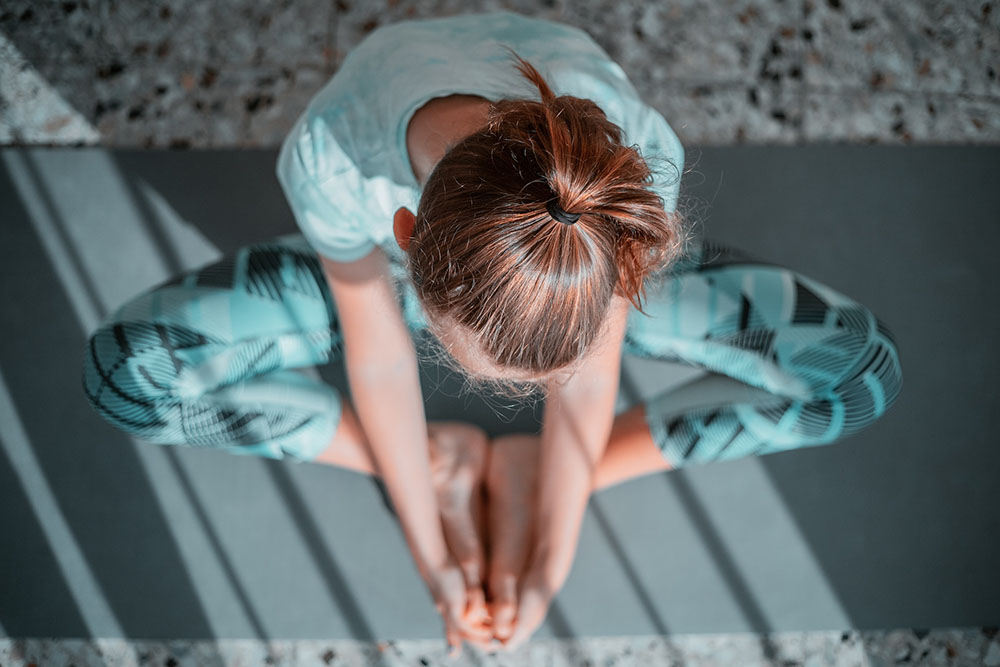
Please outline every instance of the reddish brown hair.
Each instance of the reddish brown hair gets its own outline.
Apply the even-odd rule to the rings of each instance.
[[[645,277],[668,266],[684,252],[687,236],[680,214],[664,211],[664,202],[651,188],[652,170],[637,149],[623,144],[623,132],[592,100],[556,95],[535,67],[509,49],[517,61],[517,70],[537,87],[542,100],[502,99],[491,105],[486,126],[454,145],[437,164],[424,186],[407,255],[411,277],[427,314],[465,327],[497,366],[542,375],[580,360],[601,329],[613,292],[630,300],[640,311]],[[553,220],[545,205],[554,198],[562,210],[581,215],[573,225]]]

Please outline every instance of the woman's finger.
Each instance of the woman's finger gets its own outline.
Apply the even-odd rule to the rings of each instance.
[[[464,638],[472,643],[488,643],[492,637],[492,629],[479,622],[470,622],[466,619],[464,614],[466,603],[464,595],[457,595],[449,599],[443,607],[442,614],[445,618],[446,626],[454,631],[459,636],[460,640]]]
[[[456,632],[451,631],[447,633],[447,642],[449,646],[449,650],[448,654],[450,658],[456,658],[460,656],[462,651],[462,641]]]
[[[490,613],[486,603],[484,590],[480,584],[467,590],[467,603],[466,612],[464,617],[466,622],[472,624],[491,623],[491,618]]]
[[[461,622],[461,617],[465,604],[464,588],[459,570],[455,568],[451,573],[446,584],[440,591],[440,596],[435,602],[435,606],[443,620],[446,643],[451,648],[451,652],[455,653],[456,647],[460,651],[464,629]]]
[[[446,644],[449,648],[449,654],[452,658],[457,648],[460,653],[461,648],[461,639],[460,634],[451,619],[446,604],[439,601],[434,604],[441,617],[444,627],[444,635]]]
[[[491,607],[494,631],[495,636],[502,641],[508,639],[511,633],[517,609],[516,590],[517,585],[516,578],[510,575],[491,578],[491,592],[493,596]]]
[[[548,601],[543,595],[534,590],[530,589],[522,592],[518,607],[512,632],[507,640],[503,642],[505,647],[509,650],[515,650],[527,641],[544,620],[547,611]]]
[[[464,639],[476,644],[489,644],[493,636],[492,628],[481,623],[470,623],[457,616],[452,621]]]
[[[537,629],[541,623],[542,619],[537,617],[533,618],[519,616],[514,626],[513,632],[507,640],[503,642],[505,648],[510,651],[516,650],[526,642]]]
[[[462,642],[465,641],[484,649],[492,648],[492,642],[493,636],[490,628],[479,625],[472,625],[465,622],[457,615],[452,615],[445,620],[446,626],[446,636],[449,646],[455,647],[450,654],[453,658],[460,650]]]

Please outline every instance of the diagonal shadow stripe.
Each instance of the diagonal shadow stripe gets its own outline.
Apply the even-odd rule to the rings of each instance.
[[[23,585],[24,580],[30,577],[0,576],[0,635],[14,638],[37,635],[42,628],[53,628],[50,606],[59,609],[59,627],[66,636],[87,637],[92,633],[76,599],[80,594],[74,592],[58,559],[67,560],[69,550],[64,548],[60,555],[53,544],[59,537],[47,535],[43,521],[52,521],[52,517],[44,517],[41,507],[36,508],[43,495],[36,490],[31,492],[25,480],[21,478],[7,451],[11,444],[1,443],[0,450],[0,520],[6,532],[18,536],[5,544],[2,559],[4,572],[20,571],[43,572],[47,575],[32,581],[30,586]],[[40,597],[47,601],[44,606],[37,603]]]
[[[744,617],[758,637],[763,656],[773,664],[780,664],[782,657],[779,647],[767,635],[772,631],[765,616],[739,571],[686,477],[682,471],[670,471],[675,474],[666,474],[661,477],[668,488],[676,494],[706,548],[711,555],[719,572],[732,594]]]
[[[596,497],[591,496],[589,506],[608,544],[612,549],[642,606],[659,634],[664,640],[665,645],[671,655],[672,663],[681,667],[685,664],[682,653],[673,642],[669,640],[669,628],[656,608],[637,572],[636,568],[627,555],[611,524]]]
[[[600,506],[596,498],[591,497],[590,510],[597,521],[606,541],[613,551],[642,607],[659,634],[666,636],[669,632],[668,628],[641,581],[634,565],[627,555],[619,539],[611,527],[610,523],[604,511]]]
[[[123,434],[113,434],[112,439],[121,440],[114,456],[88,461],[87,466],[110,479],[119,479],[130,495],[130,507],[144,509],[144,539],[136,542],[131,566],[122,553],[109,553],[106,543],[107,531],[116,529],[112,524],[95,528],[90,517],[94,504],[81,501],[84,483],[67,472],[64,453],[54,446],[33,448],[47,479],[61,481],[52,485],[59,506],[126,637],[155,638],[164,626],[194,628],[193,633],[211,637],[210,625],[181,558],[177,544],[168,529],[162,509],[152,492],[147,472]],[[39,257],[30,276],[32,293],[48,295],[31,301],[31,316],[47,318],[46,322],[62,322],[77,312],[76,324],[86,328],[91,318],[105,315],[101,297],[66,229],[67,225],[40,172],[34,154],[16,150],[6,162],[8,178],[0,184],[0,188],[14,190],[5,200],[20,201],[26,206],[15,211],[20,220],[11,233],[21,238],[14,245],[22,255]],[[58,424],[38,416],[40,411],[33,403],[17,402],[34,442],[60,443],[68,440]],[[66,334],[58,329],[46,334],[52,365],[78,370],[84,342],[66,343]],[[157,629],[148,625],[149,619],[137,613],[151,596],[161,595],[167,588],[178,601],[177,611],[164,611]],[[17,335],[8,329],[3,339],[12,358],[32,358],[31,352],[38,344],[38,335]],[[151,580],[129,579],[135,562],[166,563],[175,565],[164,576]],[[27,381],[23,364],[11,366],[11,386],[33,386],[37,368],[30,368]],[[79,396],[76,381],[69,390],[65,376],[54,376],[48,386],[55,396]],[[54,245],[69,266],[76,292],[64,282],[65,274],[56,275]],[[79,404],[70,397],[63,406],[72,416]],[[206,657],[206,664],[221,665],[218,654]],[[12,275],[12,287],[26,278]],[[85,300],[74,309],[69,298]],[[145,598],[136,591],[146,591]]]
[[[266,641],[270,638],[264,627],[263,622],[257,614],[229,556],[221,543],[189,476],[178,460],[177,452],[170,447],[166,447],[166,457],[175,473],[185,493],[190,500],[196,517],[219,560],[220,565],[228,581],[244,610],[257,638]]]
[[[557,598],[551,601],[545,621],[552,629],[554,635],[559,638],[572,640],[579,636],[572,627]],[[561,642],[556,645],[563,654],[567,664],[571,665],[578,663],[578,656],[575,655],[572,647],[566,642]]]
[[[339,607],[351,631],[352,637],[369,642],[378,641],[371,627],[349,586],[336,559],[323,543],[320,531],[312,515],[285,466],[291,464],[274,461],[265,461],[264,465],[276,488],[282,497],[311,556],[322,576],[328,592]],[[385,667],[391,667],[380,651],[375,658],[375,664]]]
[[[173,277],[183,270],[184,263],[175,246],[158,222],[159,218],[149,203],[147,198],[138,186],[135,178],[126,170],[122,168],[118,156],[113,154],[108,156],[117,171],[128,194],[133,208],[138,214],[138,220],[159,251],[162,259]]]
[[[189,476],[179,461],[177,453],[172,447],[165,447],[165,457],[173,470],[210,545],[256,636],[265,641],[269,636],[260,617],[255,610],[230,558],[225,549]],[[173,244],[168,238],[146,198],[136,185],[134,179],[127,173],[122,171],[117,159],[112,156],[111,159],[130,197],[133,210],[138,213],[137,219],[153,242],[171,276],[176,276],[184,272],[185,267]],[[162,342],[176,365],[178,362],[174,356],[174,350],[162,326],[157,324],[156,328]]]

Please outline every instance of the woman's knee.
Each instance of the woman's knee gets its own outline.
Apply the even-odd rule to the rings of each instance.
[[[144,366],[136,362],[137,357],[160,348],[159,334],[152,325],[139,325],[110,321],[98,328],[90,337],[85,345],[83,357],[83,388],[90,403],[101,415],[121,428],[137,434],[149,434],[164,426],[157,400],[172,393],[172,383],[163,374],[164,369],[172,367],[168,358]]]
[[[843,434],[855,433],[878,419],[897,401],[902,389],[902,371],[894,336],[884,322],[873,316],[876,324],[875,331],[867,338],[865,346],[853,365],[849,368],[833,391],[843,408]]]

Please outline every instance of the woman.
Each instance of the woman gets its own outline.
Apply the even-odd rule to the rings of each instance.
[[[624,73],[581,29],[507,12],[400,22],[379,28],[358,45],[299,119],[283,145],[277,172],[301,232],[240,249],[210,266],[184,274],[138,297],[107,318],[89,342],[84,381],[89,399],[109,421],[152,442],[216,447],[237,453],[339,465],[382,477],[416,563],[444,619],[447,642],[520,645],[537,628],[571,566],[589,492],[649,472],[833,442],[875,421],[897,398],[902,384],[898,354],[890,330],[863,305],[805,276],[708,241],[694,243],[689,223],[676,209],[684,150],[664,118],[643,103]],[[474,380],[513,390],[536,386],[546,393],[542,432],[493,439],[471,424],[425,422],[412,335],[431,331],[448,361]],[[717,373],[614,415],[621,353],[692,364]],[[326,385],[288,369],[344,358],[352,401]],[[485,507],[477,499],[484,483],[488,493]]]

